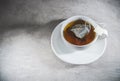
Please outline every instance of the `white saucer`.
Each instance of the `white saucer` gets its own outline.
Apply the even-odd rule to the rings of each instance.
[[[99,40],[99,39],[92,45],[86,48],[78,48],[67,46],[62,40],[60,35],[61,25],[63,23],[59,23],[61,24],[57,25],[52,33],[51,38],[51,45],[52,49],[56,56],[62,60],[62,61],[73,64],[87,64],[95,61],[100,58],[103,54],[105,50],[107,42],[106,39]]]

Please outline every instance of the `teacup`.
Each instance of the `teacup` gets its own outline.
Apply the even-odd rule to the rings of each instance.
[[[61,37],[65,44],[70,45],[70,46],[75,46],[75,47],[86,47],[86,46],[89,46],[92,45],[93,43],[95,43],[98,38],[105,39],[108,36],[108,33],[107,30],[101,27],[99,24],[97,24],[94,20],[86,16],[81,16],[81,15],[80,16],[73,16],[73,17],[71,17],[65,20],[65,21],[63,21],[63,23],[62,23],[62,27],[61,27]],[[89,31],[91,31],[88,33],[87,30],[84,30],[84,32],[83,32],[83,29],[87,29],[83,27],[87,27],[88,24],[88,27],[90,26],[90,30]],[[76,34],[77,32],[74,32],[72,30],[74,30],[75,28],[77,29],[75,31],[78,31],[79,32],[81,31],[81,33]],[[90,41],[87,40],[92,39]],[[85,25],[84,25],[84,22],[85,22]],[[67,33],[64,32],[67,31]],[[83,32],[83,35],[81,33]],[[79,36],[82,38],[79,38]],[[79,24],[78,26],[77,24]],[[81,28],[79,26],[81,26]],[[91,28],[93,28],[92,30]],[[90,32],[92,33],[90,34]],[[80,34],[82,35],[80,36]],[[74,28],[74,29],[71,29]],[[72,32],[72,33],[69,33]],[[70,27],[72,27],[70,28]],[[83,28],[81,29],[81,28]],[[79,31],[79,30],[81,30]],[[84,34],[85,33],[85,35]],[[70,34],[72,34],[70,35]],[[69,36],[67,37],[67,36]],[[71,39],[69,40],[69,39]],[[99,39],[99,40],[101,40]],[[81,21],[80,21],[81,20]],[[79,21],[79,22],[78,22]],[[76,23],[77,22],[77,23]],[[89,28],[88,28],[89,29]],[[67,30],[68,30],[68,31]],[[87,33],[86,32],[87,32]]]

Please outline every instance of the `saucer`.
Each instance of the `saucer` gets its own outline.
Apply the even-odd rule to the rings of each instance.
[[[103,54],[105,50],[107,42],[106,38],[104,39],[99,40],[101,39],[99,39],[93,44],[91,46],[83,48],[81,47],[72,47],[72,46],[70,47],[69,45],[65,44],[61,38],[61,36],[60,32],[62,23],[61,23],[57,25],[53,31],[51,37],[51,46],[54,53],[58,58],[65,62],[73,64],[86,64],[91,63],[95,61],[100,58]]]

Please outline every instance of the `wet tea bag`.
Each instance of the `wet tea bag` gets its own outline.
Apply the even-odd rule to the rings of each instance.
[[[86,36],[84,35],[86,35],[90,32],[91,26],[90,24],[86,25],[87,24],[77,24],[71,28],[71,30],[75,35],[77,37],[82,39],[82,38]]]

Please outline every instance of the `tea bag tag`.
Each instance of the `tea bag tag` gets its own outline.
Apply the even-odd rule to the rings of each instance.
[[[84,24],[86,25],[78,24],[74,26],[73,26],[71,30],[75,35],[77,37],[81,39],[84,37],[86,37],[84,36],[90,32],[90,28],[89,25]]]
[[[107,30],[99,26],[97,26],[94,31],[98,34],[100,39],[102,39],[108,37],[108,33]]]

